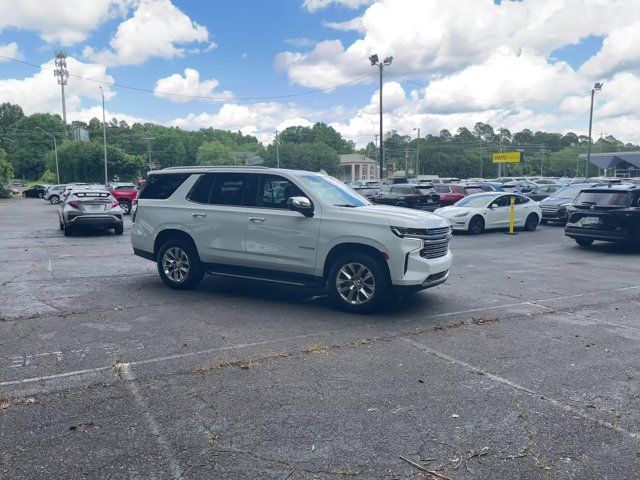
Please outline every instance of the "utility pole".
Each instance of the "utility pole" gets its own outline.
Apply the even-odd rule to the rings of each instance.
[[[275,140],[276,150],[277,164],[277,168],[280,168],[279,146],[279,143],[278,130],[275,130]]]
[[[588,170],[590,162],[591,150],[591,145],[592,127],[593,109],[595,90],[601,90],[603,84],[597,81],[591,91],[591,101],[590,112],[589,125],[588,146],[587,157],[585,169],[585,178],[588,178]]]
[[[405,175],[408,176],[408,147],[405,147]]]
[[[153,170],[152,165],[151,151],[150,144],[151,140],[155,140],[155,137],[143,137],[142,140],[146,140],[147,141],[148,149],[149,169],[149,170]]]
[[[500,130],[500,151],[502,154],[503,150],[503,129],[501,125]],[[500,162],[498,165],[498,176],[499,178],[502,177],[502,165]],[[506,164],[505,166],[505,171],[506,169]]]
[[[35,128],[41,131],[52,139],[54,144],[54,151],[55,157],[56,171],[57,183],[60,184],[59,170],[58,166],[57,145],[56,139],[55,136],[45,131],[41,128],[37,127]]]
[[[58,82],[61,86],[62,107],[63,117],[63,121],[66,126],[66,122],[67,124],[66,113],[65,88],[69,74],[66,61],[67,55],[64,51],[57,51],[56,54],[54,75],[57,77]]]
[[[102,85],[98,88],[100,88],[102,99],[102,105],[103,127],[103,138],[104,160],[104,170],[105,184],[109,183],[108,182],[108,170],[107,163],[108,165],[107,149],[106,130],[105,107],[104,95]]]
[[[412,130],[417,130],[417,138],[416,151],[415,174],[417,178],[419,174],[419,159],[420,139],[420,129],[421,128],[417,127]]]
[[[383,70],[385,66],[391,65],[393,58],[392,56],[385,58],[381,63],[377,54],[372,54],[369,58],[372,66],[379,66],[379,121],[380,129],[379,133],[380,137],[380,153],[379,157],[380,179],[382,182],[384,171],[384,148],[383,125]]]

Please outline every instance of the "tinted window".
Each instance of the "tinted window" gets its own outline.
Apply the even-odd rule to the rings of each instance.
[[[258,198],[257,203],[259,207],[286,209],[288,208],[287,201],[290,197],[302,196],[306,196],[297,186],[287,179],[276,175],[261,175],[261,185],[258,190]]]
[[[435,188],[431,187],[427,187],[421,186],[422,187],[418,187],[417,189],[420,194],[425,195],[435,194],[436,192]]]
[[[201,176],[196,183],[189,194],[188,193],[187,199],[191,201],[204,204],[209,203],[209,199],[212,187],[215,180],[216,174],[212,173],[213,174],[206,174]]]
[[[217,174],[211,190],[208,203],[220,205],[239,206],[243,205],[244,192],[246,191],[248,176],[241,173],[221,173]]]
[[[619,191],[612,191],[608,192],[581,192],[575,200],[575,204],[593,204],[599,206],[612,206],[629,207],[632,203],[632,196],[629,192]]]
[[[469,195],[477,193],[481,193],[485,191],[480,187],[464,187],[464,189],[465,193]]]
[[[167,199],[178,189],[191,174],[185,173],[173,173],[171,174],[158,174],[150,175],[146,182],[144,187],[139,196],[140,199]]]
[[[450,193],[451,191],[451,190],[448,186],[442,185],[437,185],[436,188],[439,193]]]
[[[505,207],[510,205],[510,196],[505,196],[507,195],[499,197],[492,203],[499,205],[497,206],[501,207]]]
[[[530,201],[530,199],[526,197],[521,196],[517,196],[515,197],[516,199],[515,204],[524,204]]]

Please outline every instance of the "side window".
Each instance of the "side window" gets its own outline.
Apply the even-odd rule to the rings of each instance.
[[[188,194],[187,199],[193,202],[205,204],[209,203],[209,199],[212,187],[216,177],[216,173],[211,173],[209,174],[205,174],[200,177],[192,189]]]
[[[178,189],[191,174],[185,173],[176,173],[174,174],[158,174],[150,175],[146,182],[144,187],[139,196],[140,199],[167,199]]]
[[[260,175],[260,184],[258,192],[258,207],[284,209],[288,209],[287,201],[290,197],[301,196],[306,196],[296,185],[286,178],[274,175]]]
[[[530,200],[529,198],[521,196],[516,196],[516,200],[515,203],[516,205],[521,204],[525,204],[529,202]],[[510,206],[510,203],[509,204]]]
[[[209,203],[218,205],[239,206],[243,205],[244,194],[248,184],[248,176],[242,173],[218,173],[216,177],[209,195]]]
[[[493,204],[494,203],[496,204],[500,207],[505,207],[509,205],[510,205],[510,196],[504,195],[494,200]]]

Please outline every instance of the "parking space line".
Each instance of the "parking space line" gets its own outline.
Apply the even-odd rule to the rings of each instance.
[[[518,391],[545,401],[560,409],[595,423],[602,427],[613,430],[635,440],[640,440],[640,433],[633,432],[585,413],[582,411],[546,395],[529,389],[521,385],[477,367],[432,348],[411,338],[405,338],[403,341],[423,352],[429,354],[456,366],[462,367],[467,370],[484,376],[498,383],[505,385]]]
[[[125,384],[132,394],[136,403],[141,410],[148,424],[149,428],[159,447],[164,452],[164,456],[169,464],[171,475],[175,480],[181,480],[183,476],[182,470],[174,454],[170,444],[165,436],[162,432],[158,423],[153,416],[136,380],[136,378],[132,371],[129,363],[124,363],[120,365],[120,372]]]
[[[640,331],[640,328],[628,325],[621,324],[600,319],[588,316],[565,310],[534,303],[535,302],[528,302],[531,306],[536,306],[547,309],[551,312],[555,312],[585,319],[590,321],[594,323],[603,324],[614,326],[619,328]]]
[[[221,347],[212,348],[191,352],[170,355],[135,361],[128,362],[128,365],[134,366],[165,362],[166,361],[176,360],[213,353],[232,350],[275,344],[287,341],[319,336],[322,335],[330,335],[344,332],[346,329],[327,332],[319,332],[256,342],[238,344]],[[102,366],[94,368],[79,370],[57,374],[19,379],[0,382],[0,387],[57,380],[64,378],[102,372],[112,368],[112,366]]]

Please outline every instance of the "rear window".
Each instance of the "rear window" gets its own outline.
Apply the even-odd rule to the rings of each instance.
[[[178,189],[191,174],[185,173],[176,173],[174,174],[160,174],[150,175],[146,182],[144,187],[139,196],[140,199],[167,199]]]
[[[438,185],[436,188],[439,193],[450,193],[451,191],[450,187],[443,185]]]
[[[464,189],[466,194],[470,195],[473,194],[479,193],[483,193],[485,191],[480,187],[465,187]]]
[[[436,194],[436,189],[432,187],[427,187],[421,186],[417,188],[420,193],[424,195]]]
[[[575,198],[575,203],[579,205],[584,204],[590,204],[598,206],[623,207],[631,207],[633,199],[632,196],[629,192],[619,191],[596,192],[590,191],[583,191]]]

